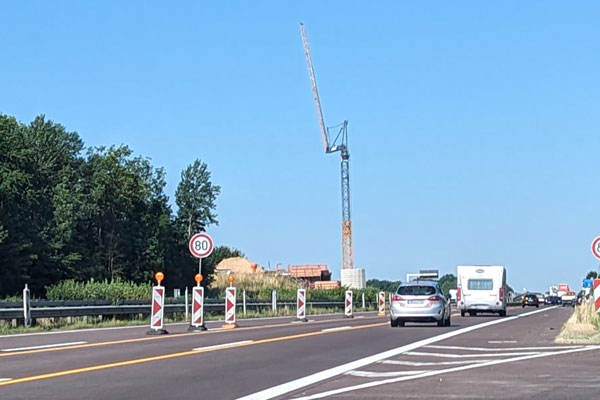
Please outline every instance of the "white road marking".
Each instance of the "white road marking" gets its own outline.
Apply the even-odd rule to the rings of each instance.
[[[4,381],[8,381],[13,379],[11,378],[0,378],[0,382]]]
[[[253,342],[253,340],[248,340],[244,341],[241,341],[222,344],[207,346],[195,348],[194,347],[193,351],[200,351],[212,349],[221,349],[231,347],[235,347],[239,345],[248,344]]]
[[[428,356],[446,358],[465,358],[488,357],[496,357],[517,356],[530,355],[543,353],[541,352],[525,352],[503,353],[481,354],[458,354],[440,353],[418,352],[405,352],[404,355],[419,356]]]
[[[560,355],[577,352],[596,350],[600,349],[600,346],[588,346],[583,348],[572,349],[555,352],[551,352],[511,358],[510,359],[496,360],[485,363],[472,364],[464,366],[426,372],[422,374],[416,375],[406,376],[378,381],[370,382],[353,386],[346,387],[295,399],[297,400],[309,400],[329,397],[337,394],[393,383],[411,380],[438,375],[442,374],[495,365],[537,358]]]
[[[350,371],[345,373],[345,375],[356,376],[356,377],[375,378],[389,377],[400,376],[412,375],[421,374],[427,372],[422,370],[416,370],[412,371],[400,371],[384,372],[362,371]]]
[[[322,328],[321,332],[328,332],[339,331],[351,329],[351,326],[342,326],[344,327],[339,327],[323,329]]]
[[[488,362],[493,360],[475,360],[453,361],[431,362],[419,362],[396,360],[384,360],[379,363],[386,364],[395,365],[418,366],[427,366],[450,365],[462,365],[467,364]]]
[[[238,400],[267,400],[331,378],[345,373],[349,371],[358,369],[370,364],[372,364],[424,346],[487,327],[512,321],[523,318],[558,307],[554,306],[546,309],[533,311],[509,317],[498,319],[459,329],[425,339],[367,357],[358,360],[325,370],[282,384],[239,398]]]
[[[74,345],[85,344],[88,342],[84,341],[79,341],[77,342],[62,343],[54,344],[42,345],[26,347],[12,348],[4,349],[0,350],[0,351],[5,352],[13,352],[31,350],[41,349],[48,348],[61,347]]]
[[[496,341],[488,341],[489,344],[506,344],[513,343],[511,344],[518,343],[518,341],[510,340],[500,340]]]
[[[473,347],[453,346],[433,345],[423,346],[427,348],[460,350],[483,351],[519,351],[552,350],[560,350],[578,348],[584,347],[582,345],[564,346],[557,346],[535,347],[523,347],[501,348],[491,348]]]

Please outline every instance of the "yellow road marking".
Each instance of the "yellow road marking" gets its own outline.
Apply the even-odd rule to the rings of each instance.
[[[272,338],[262,339],[255,340],[251,342],[243,342],[233,343],[226,347],[217,347],[166,354],[162,355],[96,365],[44,374],[12,379],[8,381],[0,381],[0,386],[4,386],[9,385],[65,376],[113,368],[133,365],[156,361],[176,358],[229,349],[283,341],[296,339],[328,334],[347,332],[351,330],[355,330],[383,326],[388,324],[388,322],[357,326],[343,331],[317,331]]]
[[[189,333],[181,333],[170,335],[165,335],[139,338],[125,339],[84,344],[60,347],[52,348],[0,353],[0,358],[4,357],[24,355],[58,351],[70,350],[103,346],[119,344],[123,344],[156,340],[182,337],[183,336],[198,335],[197,331]],[[289,323],[285,323],[281,324],[277,324],[242,327],[236,329],[233,331],[242,331],[262,329],[264,328],[289,327]],[[224,333],[229,331],[217,330],[208,330],[201,335]],[[316,320],[311,323],[323,323],[341,321],[338,319],[331,319],[327,320]],[[373,319],[379,317],[365,317],[365,319]]]

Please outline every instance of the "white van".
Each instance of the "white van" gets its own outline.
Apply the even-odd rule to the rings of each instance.
[[[460,310],[462,317],[467,313],[471,316],[475,316],[478,312],[497,313],[501,316],[506,316],[506,271],[504,266],[459,266],[457,268],[457,306]]]

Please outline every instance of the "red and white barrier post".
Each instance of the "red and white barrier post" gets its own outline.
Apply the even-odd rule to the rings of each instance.
[[[348,318],[353,318],[353,294],[351,290],[349,290],[345,292],[345,317]]]
[[[157,281],[157,286],[152,287],[152,300],[151,313],[150,330],[146,333],[150,335],[163,334],[169,333],[164,328],[164,306],[165,288],[160,285],[165,275],[161,272],[157,272],[154,277]]]
[[[227,329],[237,328],[236,319],[236,288],[232,286],[234,281],[234,276],[229,274],[228,280],[230,284],[230,287],[226,288],[225,309],[225,324],[222,325],[222,328]]]
[[[600,279],[594,279],[593,284],[593,289],[594,299],[595,309],[596,313],[600,313]]]
[[[204,302],[204,288],[200,285],[204,277],[200,274],[196,274],[195,279],[197,283],[197,286],[192,288],[192,318],[190,328],[189,326],[188,331],[206,331],[207,329],[204,324],[203,316]]]
[[[298,289],[297,292],[297,319],[303,322],[307,322],[308,321],[306,317],[306,290],[304,289]]]
[[[385,292],[379,292],[378,295],[378,316],[385,316]]]

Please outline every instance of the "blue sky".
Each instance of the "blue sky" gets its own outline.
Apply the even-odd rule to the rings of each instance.
[[[598,138],[600,95],[600,5],[596,2],[523,1],[399,2],[317,1],[293,2],[117,2],[3,2],[3,22],[0,26],[1,70],[0,111],[27,123],[40,113],[78,133],[88,146],[125,144],[167,171],[167,193],[173,198],[181,170],[198,158],[207,163],[222,192],[217,202],[220,225],[209,229],[217,243],[237,247],[265,268],[291,264],[327,263],[338,279],[341,260],[341,214],[339,156],[323,154],[298,25],[305,22],[326,121],[329,127],[348,118],[355,266],[367,269],[367,278],[398,280],[420,268],[437,268],[443,273],[455,273],[456,264],[502,264],[507,267],[509,284],[518,289],[547,290],[548,285],[566,282],[578,288],[583,275],[600,264],[590,254],[590,242],[600,231],[598,174]]]

